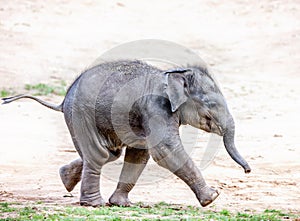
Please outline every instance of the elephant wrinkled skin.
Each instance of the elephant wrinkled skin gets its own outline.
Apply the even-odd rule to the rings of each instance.
[[[201,205],[206,206],[215,200],[220,193],[207,185],[199,169],[184,150],[179,134],[179,126],[185,124],[213,133],[223,136],[224,145],[229,154],[248,174],[252,170],[237,150],[234,143],[235,124],[228,109],[223,95],[205,67],[198,66],[164,71],[139,61],[119,61],[103,63],[89,69],[82,73],[70,87],[62,104],[57,106],[45,102],[35,97],[23,95],[3,99],[5,104],[21,98],[31,98],[50,108],[64,113],[65,120],[80,158],[62,167],[60,173],[63,183],[68,191],[72,191],[76,184],[81,180],[81,192],[80,201],[81,205],[94,206],[106,205],[100,193],[100,180],[101,168],[107,163],[116,159],[121,155],[122,149],[126,148],[124,163],[117,187],[109,200],[110,204],[127,206],[131,204],[127,196],[134,186],[146,165],[150,156],[161,166],[169,170],[185,182],[195,194]]]

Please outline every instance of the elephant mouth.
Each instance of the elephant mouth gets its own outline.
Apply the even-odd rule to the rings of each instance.
[[[201,129],[205,131],[210,133],[214,133],[220,136],[222,136],[224,135],[224,131],[221,126],[221,125],[210,113],[206,113],[206,115],[205,116],[200,118],[200,129]]]

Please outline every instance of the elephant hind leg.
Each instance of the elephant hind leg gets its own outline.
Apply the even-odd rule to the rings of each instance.
[[[82,178],[83,162],[81,158],[79,158],[61,167],[59,170],[60,177],[67,191],[70,192],[74,189],[77,184],[81,179]],[[111,153],[109,159],[106,161],[109,162],[116,160],[121,154],[122,150],[118,150]]]
[[[83,164],[83,172],[81,184],[81,188],[80,205],[85,206],[91,206],[95,207],[100,206],[104,206],[105,202],[101,195],[100,190],[100,179],[101,167],[96,168],[92,165],[86,161],[84,161]]]
[[[66,165],[62,166],[59,170],[59,172],[62,182],[69,193],[70,193],[81,179],[82,174],[83,162],[81,158],[79,158]]]

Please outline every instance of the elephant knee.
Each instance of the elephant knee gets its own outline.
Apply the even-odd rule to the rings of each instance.
[[[150,154],[152,158],[158,165],[162,167],[167,168],[167,163],[165,157],[166,159],[166,157],[160,154],[158,153],[160,152],[155,151],[151,151]]]

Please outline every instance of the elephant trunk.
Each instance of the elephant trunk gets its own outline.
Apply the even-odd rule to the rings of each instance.
[[[251,168],[250,167],[246,161],[239,153],[235,146],[234,141],[235,126],[232,117],[229,117],[231,118],[227,121],[226,128],[223,135],[223,139],[224,145],[227,151],[233,160],[243,167],[245,173],[249,173],[251,172]]]

